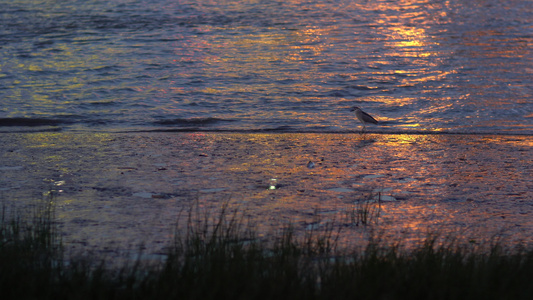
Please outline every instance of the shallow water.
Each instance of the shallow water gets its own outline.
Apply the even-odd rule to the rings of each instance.
[[[377,0],[335,1],[320,0],[298,1],[216,1],[158,0],[60,1],[17,0],[2,2],[0,16],[0,132],[53,130],[76,131],[187,130],[270,130],[286,132],[350,132],[359,126],[348,108],[357,104],[382,122],[368,129],[375,132],[438,132],[532,134],[533,130],[531,25],[532,6],[529,0],[442,1],[438,0],[387,1]]]
[[[0,194],[4,207],[30,212],[43,194],[52,191],[56,221],[61,230],[64,245],[71,251],[91,251],[110,256],[123,255],[129,251],[136,253],[141,242],[147,255],[160,255],[172,240],[176,224],[187,219],[187,213],[196,202],[199,206],[201,219],[207,211],[216,216],[225,201],[229,201],[230,216],[234,210],[241,212],[245,221],[255,225],[261,237],[267,237],[290,224],[300,233],[306,230],[322,230],[332,223],[343,231],[339,239],[340,246],[359,245],[372,233],[382,233],[390,242],[415,243],[431,234],[443,237],[451,236],[461,242],[483,243],[495,237],[501,238],[505,245],[533,246],[533,194],[532,175],[533,145],[529,137],[519,136],[437,135],[280,134],[180,133],[77,134],[69,133],[3,134],[2,150],[5,158],[1,165]],[[356,226],[350,219],[351,213],[367,203],[375,207],[378,197],[380,201],[380,214],[370,226]],[[276,189],[269,188],[274,181]]]

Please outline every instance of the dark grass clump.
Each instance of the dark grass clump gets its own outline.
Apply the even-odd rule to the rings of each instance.
[[[352,254],[351,259],[339,259],[322,274],[322,285],[321,296],[348,298],[355,294],[360,299],[529,299],[533,294],[531,283],[533,278],[533,251],[517,250],[511,253],[506,251],[499,245],[493,245],[487,253],[476,253],[469,246],[462,247],[450,245],[436,245],[434,238],[428,238],[419,246],[413,250],[403,251],[397,246],[382,247],[378,244],[370,243],[364,252]]]
[[[495,243],[482,251],[469,245],[437,242],[437,238],[431,236],[412,250],[403,249],[399,244],[386,244],[376,238],[371,239],[363,250],[336,249],[336,226],[326,226],[326,230],[297,235],[290,227],[279,232],[267,240],[257,238],[251,225],[246,225],[236,212],[230,212],[226,204],[219,215],[212,216],[208,213],[190,213],[184,227],[176,229],[176,238],[169,248],[167,259],[161,263],[144,264],[141,260],[116,269],[107,268],[105,263],[96,259],[65,259],[53,220],[53,212],[49,206],[28,222],[18,218],[8,220],[3,213],[0,228],[0,298],[5,299],[533,299],[533,249],[505,249],[501,243]]]
[[[291,227],[286,229],[276,238],[269,242],[258,240],[251,228],[242,226],[242,221],[234,213],[229,219],[224,206],[221,214],[212,220],[206,218],[199,222],[189,215],[187,233],[182,237],[177,237],[174,245],[162,270],[154,280],[156,293],[155,298],[173,297],[181,299],[276,299],[280,298],[295,299],[311,299],[319,293],[316,278],[317,271],[316,260],[331,252],[323,235],[308,235],[298,241]]]
[[[59,274],[62,267],[62,256],[61,247],[56,230],[52,223],[53,216],[51,206],[35,210],[32,220],[23,220],[18,216],[7,220],[5,206],[2,210],[0,229],[0,283],[1,297],[5,299],[13,299],[24,296],[37,296],[43,291],[47,291],[54,278],[51,274]]]

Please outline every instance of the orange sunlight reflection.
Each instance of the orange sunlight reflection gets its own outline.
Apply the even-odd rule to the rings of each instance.
[[[291,223],[299,228],[314,226],[321,222],[347,222],[346,217],[354,203],[374,199],[379,193],[384,201],[381,205],[380,225],[392,237],[415,241],[437,231],[445,235],[459,232],[459,228],[466,226],[458,238],[479,239],[490,230],[478,224],[476,220],[494,224],[494,230],[508,226],[514,213],[512,206],[496,202],[501,199],[490,195],[505,195],[506,186],[499,183],[503,177],[514,182],[520,182],[528,168],[516,171],[518,167],[495,158],[502,156],[499,149],[486,146],[485,141],[464,137],[416,135],[368,136],[354,135],[288,134],[259,134],[243,135],[227,134],[223,138],[208,134],[209,143],[201,142],[209,148],[200,147],[203,158],[193,158],[189,165],[218,165],[207,178],[190,184],[212,187],[200,195],[201,201],[205,207],[217,208],[220,198],[231,197],[233,208],[245,210],[260,230],[267,230]],[[502,137],[488,142],[497,144],[508,143],[509,147],[527,148],[529,144],[520,138],[519,143],[507,137]],[[345,244],[358,239],[353,236],[360,229],[348,226]],[[190,173],[191,178],[206,178],[204,167],[201,174]],[[479,201],[493,204],[482,209],[478,209]],[[520,198],[531,192],[513,190]],[[269,187],[275,178],[275,190]],[[483,160],[483,164],[476,163],[475,160]]]

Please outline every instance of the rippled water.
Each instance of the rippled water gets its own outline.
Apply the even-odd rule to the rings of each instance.
[[[92,1],[78,0],[56,1],[22,0],[0,1],[0,131],[61,129],[66,130],[259,130],[333,132],[355,131],[359,125],[348,108],[357,104],[383,123],[368,129],[377,132],[429,131],[533,134],[532,6],[530,0],[414,0],[410,1],[356,0],[247,1],[127,0]]]

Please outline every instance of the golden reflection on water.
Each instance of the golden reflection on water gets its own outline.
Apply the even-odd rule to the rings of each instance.
[[[81,73],[80,70],[92,70],[105,67],[107,62],[98,54],[88,56],[88,52],[98,52],[99,50],[95,47],[90,47],[90,49],[85,49],[83,55],[79,54],[80,49],[76,45],[64,43],[58,43],[54,45],[55,52],[48,49],[33,53],[31,62],[25,62],[28,60],[15,57],[10,60],[8,68],[13,72],[17,72],[19,80],[10,81],[10,85],[7,86],[13,94],[12,97],[22,98],[33,106],[38,108],[60,110],[67,108],[67,106],[78,101],[78,99],[83,99],[86,95],[83,90],[87,85],[86,76]],[[28,114],[26,107],[15,108],[10,114],[24,116]],[[69,95],[66,101],[58,100],[58,95]],[[36,114],[44,114],[44,112],[33,109],[32,112]]]
[[[42,151],[45,155],[32,155],[31,160],[27,162],[39,168],[50,168],[50,174],[44,175],[50,177],[69,174],[75,170],[79,172],[78,164],[85,159],[81,153],[85,153],[90,148],[92,152],[90,154],[91,160],[98,160],[106,154],[100,150],[106,147],[111,138],[109,134],[103,133],[99,133],[86,135],[78,134],[69,134],[42,132],[37,133],[25,134],[21,135],[24,139],[21,143],[29,149],[35,149],[35,151]],[[98,165],[98,161],[95,161],[95,165]],[[59,178],[54,178],[54,180],[59,180]]]
[[[366,195],[382,190],[388,195],[406,197],[412,197],[413,193],[432,204],[427,207],[428,211],[422,214],[426,206],[419,204],[412,204],[413,208],[409,209],[400,202],[396,202],[388,208],[390,217],[394,220],[393,211],[399,210],[403,217],[411,216],[416,218],[407,223],[409,228],[440,222],[450,217],[446,212],[446,205],[441,206],[429,199],[445,198],[450,186],[457,187],[460,195],[462,185],[484,186],[488,183],[499,181],[500,177],[495,177],[498,172],[511,180],[515,180],[511,166],[500,163],[492,164],[491,148],[483,146],[484,142],[458,138],[459,144],[450,144],[450,137],[401,135],[382,138],[354,135],[344,135],[327,138],[323,135],[249,135],[246,143],[237,143],[230,151],[247,154],[218,164],[223,165],[224,181],[233,186],[248,186],[244,193],[249,194],[244,201],[259,211],[266,211],[258,215],[269,215],[268,211],[294,211],[294,217],[298,219],[316,208],[331,210],[341,208]],[[464,165],[465,157],[467,162],[471,159],[484,159],[483,170],[471,164]],[[268,181],[273,178],[277,179],[280,187],[274,191],[268,190]],[[219,152],[220,150],[215,142],[211,151]],[[308,161],[316,163],[314,168],[307,168]],[[236,135],[227,138],[240,140],[241,136]],[[467,192],[463,197],[477,196]],[[426,216],[429,220],[417,219]],[[462,200],[459,205],[469,203]]]
[[[532,145],[523,138],[496,137],[485,139],[474,137],[427,135],[397,135],[383,136],[361,135],[281,134],[267,135],[225,135],[224,142],[233,145],[227,148],[215,140],[208,143],[209,148],[201,148],[203,152],[217,154],[210,160],[224,176],[215,175],[200,184],[221,188],[215,195],[208,192],[199,196],[203,202],[215,208],[222,195],[230,194],[233,201],[232,207],[246,210],[261,229],[279,226],[290,223],[303,227],[314,226],[318,218],[323,222],[345,222],[346,211],[357,201],[365,201],[380,193],[385,197],[393,197],[399,200],[382,203],[381,229],[387,228],[387,235],[393,238],[407,238],[414,242],[432,233],[455,235],[458,239],[480,239],[502,228],[507,228],[520,219],[510,199],[528,197],[524,177],[528,170],[526,160],[530,158],[525,152]],[[348,244],[356,239],[350,232],[361,230],[354,227],[347,227],[343,242]],[[276,189],[269,189],[272,179],[276,180]],[[519,154],[511,156],[503,155],[509,150]],[[314,167],[308,168],[308,162],[314,162]],[[509,182],[514,182],[515,187],[509,188]],[[225,182],[221,186],[217,178]],[[208,134],[207,141],[214,137]]]
[[[309,92],[318,93],[326,91],[329,87],[323,85],[339,74],[324,69],[321,65],[344,60],[359,54],[335,50],[335,43],[348,37],[341,27],[336,25],[333,16],[329,25],[319,26],[311,23],[296,30],[282,30],[254,31],[247,28],[234,28],[230,27],[210,28],[207,24],[204,29],[211,31],[215,29],[221,32],[220,39],[190,40],[191,44],[186,47],[180,47],[179,52],[192,51],[191,57],[207,63],[213,74],[229,78],[229,82],[223,81],[198,88],[201,92],[214,95],[230,95],[240,93],[251,96],[241,101],[255,103],[259,95],[275,101],[293,103],[301,101],[299,96],[279,97],[288,91],[302,93]],[[377,57],[367,62],[369,67],[377,69],[371,71],[361,70],[356,73],[344,72],[343,76],[351,76],[357,79],[362,75],[375,76],[377,80],[385,80],[388,74],[393,82],[397,74],[404,75],[400,77],[399,86],[413,86],[422,83],[440,81],[453,74],[454,70],[437,72],[429,68],[440,65],[440,59],[427,60],[431,56],[438,58],[440,54],[433,51],[436,42],[425,33],[432,19],[416,8],[422,4],[416,1],[388,3],[374,2],[365,3],[363,10],[382,10],[381,19],[377,19],[375,30],[388,48],[381,57]],[[263,110],[255,117],[266,118],[292,118],[306,122],[312,121],[315,117],[312,113],[288,115],[280,115],[285,109],[279,111],[271,110]],[[399,103],[406,105],[413,103],[412,97],[388,97],[374,98],[370,96],[365,100],[374,101],[379,99],[391,105]],[[405,59],[405,63],[412,65],[415,69],[406,70],[402,67],[391,71],[380,71],[381,66],[389,67],[399,64],[394,61],[395,57]],[[412,122],[407,121],[406,128],[417,128],[422,127],[414,116]],[[242,83],[243,78],[253,78],[254,84]],[[367,89],[378,89],[368,82]],[[238,4],[232,4],[230,9],[239,9]],[[233,34],[236,30],[245,34]],[[415,18],[417,22],[406,22]],[[330,89],[338,89],[333,85]],[[359,64],[356,59],[353,64]]]
[[[316,125],[349,131],[351,124],[349,116],[339,113],[333,118],[311,114],[316,110],[353,105],[353,101],[374,102],[400,115],[386,120],[391,127],[404,126],[408,128],[438,128],[462,128],[460,122],[425,118],[417,123],[425,107],[416,101],[427,101],[440,109],[437,113],[445,115],[450,111],[442,103],[475,105],[476,112],[487,107],[501,109],[502,105],[515,104],[512,93],[521,94],[519,105],[526,103],[527,81],[506,69],[508,58],[528,57],[527,41],[503,30],[472,26],[472,31],[452,32],[466,28],[452,26],[457,13],[447,13],[457,8],[448,2],[406,1],[350,1],[313,3],[304,1],[289,1],[282,5],[251,1],[218,2],[200,1],[191,5],[191,13],[178,10],[182,15],[177,16],[183,23],[166,26],[147,21],[146,28],[128,37],[131,23],[104,21],[107,13],[96,14],[80,22],[80,34],[70,33],[68,24],[59,23],[46,30],[67,30],[65,39],[51,35],[30,37],[24,50],[11,45],[2,48],[13,57],[1,65],[9,100],[14,103],[9,109],[8,116],[43,114],[47,116],[88,115],[89,122],[114,119],[113,110],[125,110],[121,121],[135,119],[144,124],[158,118],[173,118],[176,112],[182,113],[179,118],[211,114],[217,109],[231,107],[219,119],[245,120],[259,127],[268,125],[255,120],[266,118],[275,119],[279,128],[291,122],[312,128]],[[480,124],[490,129],[490,116],[484,116],[488,121],[470,119],[469,126]],[[531,68],[520,60],[513,59],[516,68],[527,74]],[[484,97],[487,88],[495,89],[502,97]],[[512,118],[505,127],[528,128]],[[54,19],[54,14],[43,11],[43,22]],[[16,105],[19,99],[26,99],[26,109]],[[283,21],[278,12],[295,18]],[[240,20],[253,20],[256,14],[260,20],[255,23]],[[483,65],[489,66],[485,77]],[[287,113],[291,110],[310,113]],[[278,107],[276,112],[264,108]],[[296,6],[306,8],[289,11]],[[318,122],[308,123],[318,116]]]
[[[416,28],[404,26],[397,27],[391,28],[391,32],[390,36],[393,41],[389,46],[401,48],[408,47],[420,47],[427,46],[427,37],[424,28]],[[415,55],[422,56],[420,57],[430,56],[430,53],[425,53],[417,54],[415,51]],[[411,54],[408,51],[407,54]]]

